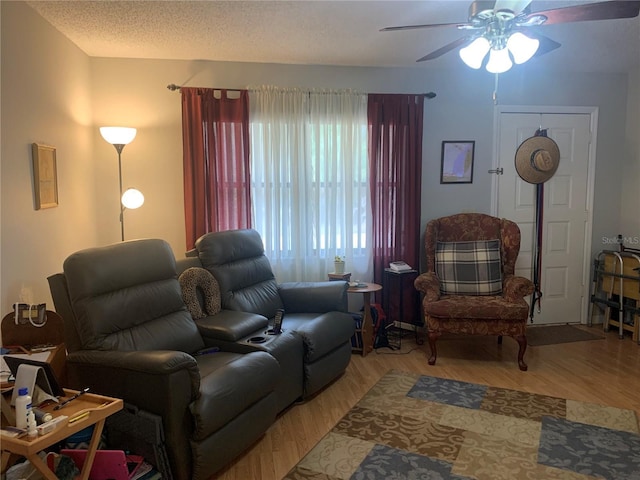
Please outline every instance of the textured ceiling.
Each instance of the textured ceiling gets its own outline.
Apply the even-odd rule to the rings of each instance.
[[[133,1],[27,1],[33,8],[88,55],[102,57],[228,61],[320,65],[379,66],[411,66],[423,68],[455,67],[463,64],[455,51],[428,62],[415,63],[418,58],[465,35],[454,28],[419,29],[396,32],[379,32],[382,27],[411,24],[466,22],[469,2],[456,0],[398,1],[159,1],[137,0]],[[561,43],[563,47],[533,60],[545,69],[593,72],[623,72],[640,65],[640,17],[635,18],[543,26],[539,32]],[[530,4],[533,11],[592,2],[584,1],[534,1]]]

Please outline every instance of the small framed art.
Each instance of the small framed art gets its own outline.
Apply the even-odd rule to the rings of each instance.
[[[34,143],[33,142],[32,147],[34,180],[35,210],[56,207],[58,204],[57,170],[56,157],[56,149],[50,146]]]
[[[463,183],[472,183],[473,179],[473,170],[475,141],[442,141],[441,173],[440,184]]]

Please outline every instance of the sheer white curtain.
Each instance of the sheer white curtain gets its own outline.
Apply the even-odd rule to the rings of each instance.
[[[334,271],[334,256],[345,257],[347,272],[352,272],[352,279],[372,280],[371,221],[368,180],[367,143],[367,95],[347,91],[309,91],[271,87],[250,88],[250,136],[253,225],[263,238],[266,252],[278,281],[326,280],[328,272]]]

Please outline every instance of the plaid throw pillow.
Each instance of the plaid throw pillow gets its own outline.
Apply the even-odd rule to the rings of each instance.
[[[466,295],[498,295],[502,293],[501,257],[500,252],[500,240],[496,240],[461,242],[437,242],[435,258],[435,264],[436,274],[439,279],[441,294]]]

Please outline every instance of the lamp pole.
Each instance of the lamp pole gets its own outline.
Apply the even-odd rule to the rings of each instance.
[[[120,212],[121,234],[121,239],[123,242],[125,238],[124,229],[124,218],[123,214],[124,212],[124,208],[121,201],[123,193],[122,174],[121,158],[121,154],[125,144],[114,144],[118,154],[119,183],[119,196]]]
[[[124,210],[127,208],[135,209],[141,206],[144,202],[144,197],[141,192],[136,189],[132,188],[123,193],[122,167],[121,156],[124,146],[131,142],[136,137],[136,129],[128,127],[100,127],[100,132],[105,141],[113,145],[117,151],[118,157],[119,190],[121,234],[121,240],[125,241],[124,224]]]

